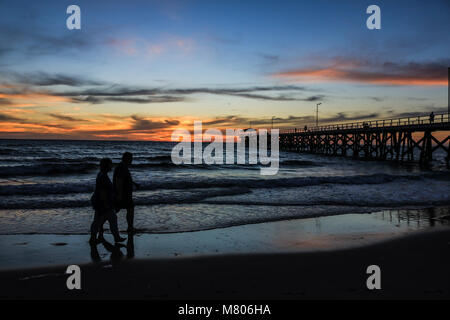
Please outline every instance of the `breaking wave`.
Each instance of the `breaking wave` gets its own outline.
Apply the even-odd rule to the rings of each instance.
[[[421,181],[425,179],[432,179],[440,181],[450,181],[450,173],[426,173],[419,175],[401,175],[381,174],[346,176],[302,177],[265,179],[251,178],[235,179],[231,178],[225,179],[212,178],[207,180],[165,181],[160,181],[140,182],[140,190],[144,191],[165,189],[178,190],[218,188],[227,188],[242,187],[251,189],[268,188],[295,188],[313,186],[325,184],[361,185],[368,184],[382,184],[397,181]],[[0,187],[0,196],[15,195],[37,195],[60,194],[83,193],[93,192],[95,180],[93,177],[91,185],[85,182],[81,183],[61,183],[47,184],[43,183],[15,185],[5,185]]]

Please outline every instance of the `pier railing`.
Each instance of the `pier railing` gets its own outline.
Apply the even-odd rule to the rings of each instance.
[[[364,129],[379,128],[385,128],[405,126],[430,125],[450,122],[449,113],[440,113],[434,115],[433,119],[429,114],[425,115],[413,117],[408,117],[388,119],[364,121],[355,122],[311,127],[306,129],[302,128],[284,129],[280,129],[280,134],[298,133],[305,132],[331,131],[340,130]]]

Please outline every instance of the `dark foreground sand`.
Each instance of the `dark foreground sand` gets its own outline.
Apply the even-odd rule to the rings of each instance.
[[[450,230],[421,233],[373,245],[352,249],[320,252],[287,254],[231,255],[191,258],[147,260],[123,260],[116,264],[103,263],[82,265],[82,290],[67,290],[66,282],[65,266],[13,271],[0,272],[0,298],[52,298],[75,299],[110,298],[176,299],[238,299],[242,298],[263,299],[353,298],[375,299],[380,298],[428,298],[450,299]],[[373,291],[366,290],[366,267],[373,264],[380,265],[382,274],[381,281],[382,289]]]

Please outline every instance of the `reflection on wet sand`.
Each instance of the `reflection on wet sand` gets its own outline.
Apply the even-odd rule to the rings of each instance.
[[[78,264],[103,261],[113,264],[135,256],[141,259],[164,258],[177,259],[181,257],[233,254],[274,253],[335,250],[368,245],[413,233],[442,229],[450,226],[450,209],[443,207],[427,209],[391,210],[380,210],[370,214],[362,214],[358,213],[252,224],[204,231],[160,234],[138,233],[134,237],[130,236],[125,244],[117,247],[108,242],[94,247],[89,246],[86,234],[74,235],[31,234],[11,235],[0,235],[0,269],[13,268],[25,268],[38,266]],[[55,246],[54,243],[67,243],[63,246]]]
[[[125,245],[121,243],[117,243],[113,244],[104,239],[100,243],[105,250],[110,253],[110,261],[113,265],[120,262],[125,256],[128,259],[133,258],[135,254],[134,251],[134,235],[129,233],[127,240],[127,244]],[[90,244],[90,254],[92,262],[97,263],[102,261],[101,257],[98,250],[98,244]],[[126,252],[126,255],[122,252],[122,248],[125,248]]]
[[[409,209],[389,210],[385,210],[378,213],[374,214],[375,217],[384,220],[397,224],[399,226],[406,226],[413,229],[420,229],[430,227],[445,225],[450,225],[450,207],[431,207],[433,208],[417,209]]]

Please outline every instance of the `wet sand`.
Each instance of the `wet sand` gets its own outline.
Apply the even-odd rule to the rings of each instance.
[[[93,254],[103,261],[110,261],[112,256],[120,258],[133,257],[141,259],[155,259],[195,257],[218,255],[286,253],[312,252],[344,249],[367,245],[400,237],[419,231],[449,227],[449,220],[441,217],[449,211],[445,208],[440,210],[386,210],[369,214],[350,214],[312,218],[278,221],[192,232],[157,234],[138,234],[128,240],[120,250],[111,252],[110,246],[97,245],[97,253],[92,251],[88,241],[88,234],[74,235],[32,234],[0,235],[0,270],[75,264],[85,264],[91,262]],[[112,236],[108,233],[105,238],[112,242]]]
[[[357,298],[368,299],[417,298],[426,299],[450,299],[450,231],[442,230],[416,234],[382,243],[352,249],[290,254],[265,254],[229,255],[173,259],[126,260],[116,264],[103,263],[82,265],[82,289],[78,291],[66,289],[65,267],[52,267],[15,271],[0,272],[0,298],[48,298],[67,299],[117,298],[160,299],[238,299],[242,298],[265,299]],[[366,267],[373,264],[381,266],[381,290],[369,291],[366,287]]]
[[[168,258],[136,259],[126,259],[126,248],[122,248],[124,256],[113,250],[109,259],[101,262],[82,264],[82,289],[71,291],[66,288],[66,266],[61,266],[14,270],[0,272],[0,299],[23,298],[91,299],[100,298],[177,299],[301,299],[327,298],[396,299],[410,298],[429,299],[450,299],[450,231],[447,227],[427,228],[408,233],[399,233],[394,237],[363,243],[353,238],[359,245],[331,247],[320,242],[322,249],[313,246],[314,241],[294,241],[297,245],[314,250],[289,251],[249,253],[229,253],[179,256]],[[368,290],[366,286],[366,268],[374,264],[381,268],[381,290]],[[66,246],[59,244],[51,247],[60,249]],[[282,229],[277,228],[279,235],[282,235]],[[333,243],[326,232],[329,241],[324,243]]]

